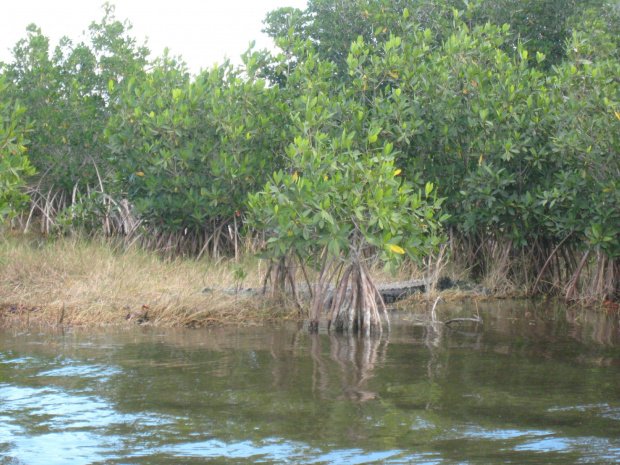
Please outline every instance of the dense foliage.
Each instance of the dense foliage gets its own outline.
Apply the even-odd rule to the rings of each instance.
[[[4,227],[5,221],[16,215],[27,199],[20,188],[24,186],[24,178],[34,173],[34,169],[30,165],[26,154],[28,141],[25,137],[31,126],[24,118],[25,109],[18,101],[13,102],[6,94],[7,85],[4,78],[0,76],[0,222],[0,231]]]
[[[279,99],[277,89],[267,87],[263,79],[242,78],[242,73],[228,64],[207,71],[193,80],[175,63],[165,59],[156,64],[147,77],[142,80],[130,79],[114,107],[114,113],[105,132],[108,145],[114,155],[111,161],[118,188],[134,202],[138,215],[161,232],[189,232],[196,237],[208,232],[211,237],[244,211],[248,193],[256,190],[280,163],[283,156],[282,147],[278,142],[287,114],[286,107]],[[256,57],[251,54],[247,58],[250,64]]]
[[[472,2],[462,11],[439,9],[440,2],[343,2],[311,0],[307,11],[280,10],[267,17],[267,30],[287,52],[292,41],[306,40],[321,59],[335,64],[340,81],[348,89],[361,89],[365,128],[382,127],[379,137],[394,144],[398,164],[410,179],[424,179],[436,183],[451,217],[445,224],[450,235],[454,260],[469,268],[473,275],[506,288],[524,284],[530,288],[562,289],[572,298],[588,255],[596,255],[596,268],[583,283],[582,295],[617,296],[620,247],[619,233],[620,217],[617,180],[620,170],[618,143],[619,71],[617,56],[618,4],[587,2],[563,4],[563,10],[546,8],[551,2],[525,2],[519,16],[512,13],[514,33],[509,24],[495,25],[485,20],[506,16],[511,2]],[[289,53],[287,64],[297,67],[304,63],[303,54]],[[367,31],[360,36],[348,35],[348,30]],[[542,23],[546,24],[543,32],[531,32]],[[529,44],[537,44],[539,49],[528,49]],[[586,251],[581,262],[575,257]],[[286,23],[289,29],[273,26]],[[353,24],[349,29],[336,24]]]
[[[15,63],[3,66],[0,117],[22,137],[29,124],[15,125],[20,113],[13,103],[19,99],[33,125],[29,144],[16,138],[11,153],[11,181],[1,180],[13,197],[28,170],[24,149],[39,174],[27,179],[34,209],[46,225],[81,227],[108,232],[143,233],[144,239],[192,253],[232,251],[240,234],[264,230],[268,252],[278,265],[272,284],[283,284],[292,266],[311,267],[326,281],[356,275],[351,284],[369,292],[373,287],[362,279],[370,262],[378,258],[393,269],[406,257],[415,260],[435,254],[442,239],[448,239],[453,263],[497,290],[524,288],[598,299],[618,298],[620,286],[620,71],[619,57],[620,5],[617,1],[582,0],[475,1],[445,0],[309,0],[307,10],[279,9],[266,16],[265,29],[281,49],[278,55],[249,50],[240,68],[227,63],[191,77],[181,60],[166,56],[149,62],[147,49],[126,34],[131,25],[114,20],[112,7],[106,6],[104,20],[89,27],[90,43],[63,41],[50,57],[48,41],[34,25],[14,49]]]
[[[114,8],[106,4],[101,22],[91,24],[84,41],[76,43],[65,37],[52,52],[49,48],[49,40],[35,24],[27,27],[27,36],[16,44],[13,50],[14,61],[2,68],[7,84],[6,95],[10,98],[19,99],[26,108],[26,115],[33,123],[28,149],[29,160],[37,172],[36,177],[31,179],[29,189],[35,210],[47,220],[45,229],[49,231],[49,225],[57,223],[55,216],[65,208],[83,211],[82,205],[85,201],[89,208],[96,208],[101,201],[101,195],[93,195],[93,188],[100,194],[106,187],[103,183],[108,174],[107,165],[109,150],[102,135],[111,114],[111,104],[130,75],[137,79],[146,74],[148,49],[136,46],[136,41],[125,34],[131,25],[116,20],[113,14]]]

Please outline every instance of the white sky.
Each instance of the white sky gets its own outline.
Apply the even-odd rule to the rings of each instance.
[[[169,48],[172,55],[181,55],[193,74],[210,67],[216,62],[221,63],[226,55],[235,63],[240,63],[239,57],[248,47],[250,41],[256,40],[255,50],[264,48],[273,49],[271,39],[261,33],[266,13],[279,7],[288,6],[304,9],[307,0],[109,0],[116,7],[115,14],[117,20],[129,19],[133,26],[130,35],[137,38],[140,46],[148,36],[148,46],[151,51],[151,58],[162,55],[165,47]],[[18,40],[25,37],[27,24],[35,23],[50,40],[50,49],[54,48],[62,36],[67,36],[76,43],[82,41],[82,34],[93,21],[99,22],[103,16],[102,4],[105,0],[0,0],[0,61],[12,62],[11,50]]]

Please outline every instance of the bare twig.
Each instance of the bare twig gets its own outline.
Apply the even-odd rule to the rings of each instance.
[[[435,301],[432,308],[431,313],[431,318],[434,323],[436,320],[436,308],[438,304],[441,299],[441,296],[438,296]]]
[[[540,281],[545,271],[551,260],[555,255],[562,245],[572,236],[573,232],[571,231],[554,249],[547,259],[536,280],[532,290],[532,294],[536,294],[537,288]]]
[[[448,320],[445,322],[443,322],[444,325],[448,325],[452,323],[459,322],[457,323],[466,322],[473,322],[483,324],[483,320],[478,317],[474,317],[476,318],[456,318]]]

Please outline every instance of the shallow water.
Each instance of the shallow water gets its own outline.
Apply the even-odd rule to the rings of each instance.
[[[312,336],[297,325],[208,330],[168,330],[146,327],[118,330],[4,330],[0,338],[0,464],[141,464],[262,463],[515,464],[620,463],[620,337],[617,318],[511,302],[472,306],[464,304],[444,310],[442,317],[480,314],[485,325],[466,324],[460,327],[434,329],[420,325],[414,314],[393,313],[391,334],[375,341],[323,334]]]

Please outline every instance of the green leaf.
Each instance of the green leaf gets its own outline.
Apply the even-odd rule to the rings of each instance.
[[[434,187],[433,183],[427,183],[425,187],[425,192],[427,198],[431,193],[433,191]]]

